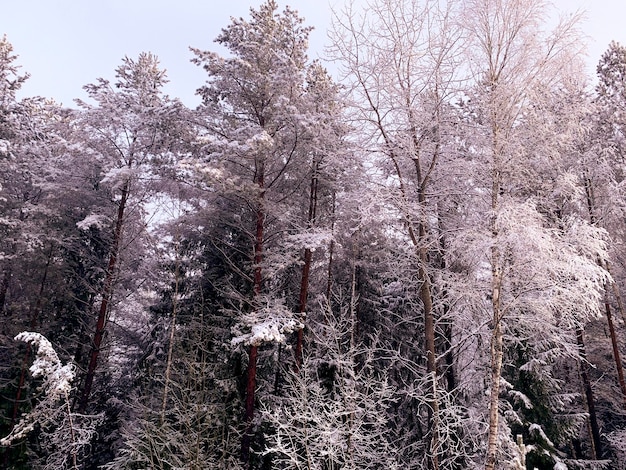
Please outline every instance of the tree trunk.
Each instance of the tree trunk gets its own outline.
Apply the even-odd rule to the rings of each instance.
[[[439,346],[440,354],[443,354],[445,362],[444,370],[444,374],[446,381],[446,388],[448,392],[452,392],[456,387],[456,380],[454,370],[454,362],[455,360],[453,348],[453,328],[452,324],[449,320],[450,306],[448,289],[443,282],[439,296],[441,307],[440,319],[444,319],[441,325],[442,332],[439,336],[440,348]],[[447,248],[441,217],[438,215],[439,259],[438,269],[445,272],[448,268],[445,256]]]
[[[172,301],[172,316],[170,324],[170,329],[168,350],[165,374],[163,392],[161,411],[161,426],[164,423],[167,406],[167,402],[173,357],[173,348],[174,344],[177,315],[178,311],[177,304],[179,292],[180,274],[180,264],[178,244],[176,243],[175,277],[175,286]]]
[[[608,290],[605,294],[605,308],[613,352],[619,383],[625,408],[626,410],[626,383],[624,379],[624,375],[621,357],[615,329],[612,317],[612,313],[608,298]]]
[[[420,265],[418,273],[421,280],[420,297],[424,310],[424,325],[427,379],[431,384],[430,389],[431,397],[428,404],[429,426],[430,433],[429,442],[429,468],[432,470],[438,470],[439,466],[438,457],[439,439],[438,424],[439,408],[437,394],[437,379],[436,360],[435,337],[435,324],[432,300],[430,279],[425,267],[427,260],[426,248],[420,248]],[[420,232],[424,231],[420,228]]]
[[[304,262],[302,271],[298,306],[298,312],[300,315],[300,321],[304,323],[305,315],[307,308],[308,291],[309,283],[310,270],[312,258],[312,249],[306,248],[304,254]],[[313,171],[311,179],[309,205],[307,223],[307,228],[310,229],[315,226],[315,221],[317,208],[318,172],[319,162],[313,161]],[[303,347],[303,327],[297,331],[297,336],[295,352],[296,360],[296,371],[299,371],[302,363]]]
[[[245,410],[245,414],[244,418],[245,424],[245,430],[242,439],[241,459],[244,464],[250,464],[250,447],[252,435],[252,421],[254,416],[256,379],[256,375],[258,348],[256,345],[251,345],[249,349],[249,357],[247,371]]]
[[[327,274],[327,279],[326,298],[329,303],[330,301],[333,281],[332,272],[333,265],[334,247],[335,214],[336,208],[336,193],[337,192],[333,191],[332,196],[332,206],[331,215],[332,219],[331,226],[331,240],[329,246],[329,256]]]
[[[592,453],[592,458],[597,459],[601,457],[602,451],[599,428],[596,415],[592,389],[589,374],[589,365],[586,359],[586,352],[584,342],[583,330],[579,328],[576,330],[576,334],[580,357],[580,373],[584,388],[587,407],[589,415],[589,422]]]
[[[500,248],[498,244],[499,230],[497,223],[497,214],[502,183],[501,166],[501,155],[500,130],[498,124],[498,114],[492,110],[491,123],[492,136],[491,149],[493,158],[491,172],[492,181],[491,198],[491,209],[492,213],[490,224],[492,242],[491,253],[491,269],[492,333],[490,343],[490,388],[488,440],[485,466],[485,470],[494,470],[497,462],[499,414],[499,400],[500,382],[503,358],[502,306],[503,268],[501,258]]]
[[[306,311],[308,292],[308,288],[310,269],[312,257],[312,250],[306,247],[304,255],[304,263],[302,272],[301,281],[298,312],[300,317],[300,321],[304,323],[304,315]],[[297,330],[295,354],[296,364],[296,372],[300,370],[303,358],[303,343],[304,337],[303,333],[304,327]]]
[[[355,356],[358,330],[358,305],[359,301],[358,292],[357,259],[359,258],[360,242],[358,238],[359,232],[358,229],[352,236],[351,273],[349,317],[350,338],[349,349],[350,355],[349,362],[351,366],[349,380],[348,384],[344,384],[347,392],[342,394],[347,414],[347,434],[346,438],[347,456],[346,466],[354,469],[354,441],[353,436],[354,432],[355,406],[353,398],[356,394],[355,388],[356,382],[356,360]]]
[[[101,294],[102,298],[92,345],[90,355],[90,359],[79,404],[79,412],[85,412],[91,392],[101,346],[105,331],[109,305],[112,295],[122,233],[124,218],[124,213],[128,198],[130,187],[130,183],[126,182],[123,187],[121,193],[121,197],[118,209],[109,261]]]
[[[259,198],[256,216],[256,221],[254,251],[254,272],[253,281],[254,307],[257,308],[260,304],[260,298],[263,280],[262,275],[263,247],[264,239],[265,209],[264,164],[262,160],[257,161],[257,170],[255,181],[259,190]],[[250,455],[250,447],[252,435],[252,425],[254,414],[258,348],[258,345],[250,345],[249,350],[249,357],[247,370],[246,389],[244,422],[245,426],[241,444],[241,461],[249,467],[251,466]]]
[[[486,470],[494,470],[497,461],[499,413],[499,396],[501,372],[503,359],[503,335],[501,321],[501,301],[502,273],[499,261],[499,250],[495,245],[492,249],[492,305],[493,315],[492,319],[493,325],[493,329],[490,343],[491,385],[489,405],[489,429],[486,462],[485,467]]]
[[[4,270],[2,279],[0,282],[0,314],[3,314],[5,312],[6,304],[7,293],[9,288],[12,271],[12,266],[10,260]]]
[[[620,290],[617,282],[612,282],[611,285],[614,296],[617,303],[618,308],[622,321],[626,323],[626,314]],[[605,261],[605,268],[610,275],[610,266],[608,261]]]
[[[494,470],[497,461],[499,413],[499,383],[501,375],[502,359],[502,349],[503,341],[500,323],[498,322],[495,327],[492,334],[490,350],[491,360],[491,385],[490,396],[488,440],[485,470]]]
[[[608,296],[608,282],[605,286],[605,310],[611,339],[614,361],[615,363],[620,387],[625,406],[626,406],[626,384],[624,377],[623,365],[621,359],[618,342],[612,317],[612,313]],[[587,204],[591,225],[597,225],[597,219],[595,213],[595,200],[592,182],[587,175],[584,179]],[[617,285],[614,281],[612,285],[614,296],[615,296],[622,319],[624,319],[624,310],[620,292]],[[610,273],[608,261],[603,260],[599,260],[600,266]]]
[[[430,164],[427,169],[423,172],[421,160],[421,142],[424,135],[420,136],[414,123],[416,122],[411,104],[408,100],[406,103],[409,120],[411,124],[411,137],[413,141],[414,149],[413,161],[417,186],[418,203],[422,211],[418,225],[416,238],[411,224],[410,215],[406,216],[409,227],[410,236],[417,251],[419,267],[418,274],[421,284],[419,296],[424,310],[424,342],[427,366],[426,372],[431,385],[430,389],[431,397],[429,404],[429,432],[430,430],[428,465],[430,470],[439,470],[438,450],[439,446],[439,431],[438,427],[439,411],[437,383],[438,379],[436,364],[436,340],[435,321],[433,308],[432,283],[428,269],[429,258],[428,247],[428,224],[424,215],[427,202],[427,189],[431,173],[435,167],[440,155],[440,137],[439,128],[441,122],[439,104],[434,111],[434,119],[435,129],[434,142],[435,146]],[[436,97],[439,98],[439,92],[438,83],[435,83],[434,92]],[[396,169],[399,178],[402,178],[397,164]],[[405,199],[405,191],[402,187],[403,199]]]

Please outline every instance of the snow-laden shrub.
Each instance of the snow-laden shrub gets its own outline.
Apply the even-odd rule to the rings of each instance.
[[[37,431],[43,453],[39,461],[33,463],[33,468],[41,468],[45,470],[55,470],[69,468],[76,469],[83,450],[91,441],[94,436],[96,427],[103,417],[99,415],[83,415],[72,412],[69,396],[73,388],[72,383],[75,377],[75,368],[73,364],[63,365],[52,345],[42,334],[31,332],[23,332],[16,335],[15,340],[27,342],[35,351],[35,359],[29,370],[34,378],[42,378],[42,383],[39,389],[41,396],[34,408],[14,427],[10,434],[0,440],[0,445],[9,446],[26,437],[30,432]]]

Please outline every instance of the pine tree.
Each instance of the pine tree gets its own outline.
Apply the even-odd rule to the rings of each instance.
[[[141,53],[136,61],[125,57],[122,65],[116,69],[117,80],[113,86],[109,81],[101,79],[95,84],[87,85],[85,89],[95,105],[79,101],[82,108],[77,125],[82,133],[82,147],[89,153],[95,164],[101,168],[104,176],[99,183],[108,187],[116,208],[112,223],[112,228],[107,265],[102,267],[104,274],[99,294],[100,300],[88,364],[79,402],[81,411],[87,408],[90,397],[113,299],[114,288],[120,272],[119,267],[123,244],[124,230],[129,228],[132,220],[140,223],[134,230],[141,230],[141,203],[148,200],[150,192],[150,175],[156,173],[154,167],[174,153],[180,126],[177,122],[182,106],[162,94],[162,87],[166,83],[165,72],[159,69],[158,59],[151,54]],[[84,228],[100,225],[107,214],[92,214],[81,223]],[[128,239],[137,239],[135,234]]]
[[[259,377],[257,366],[264,353],[264,345],[286,341],[285,334],[301,329],[302,325],[290,306],[299,298],[281,275],[296,264],[303,243],[291,243],[288,234],[298,235],[298,227],[306,229],[309,212],[299,210],[303,205],[297,194],[314,180],[326,145],[316,126],[324,119],[324,110],[317,111],[312,91],[307,89],[308,61],[306,53],[309,28],[302,26],[303,20],[289,7],[279,14],[276,2],[268,1],[257,10],[251,9],[250,20],[235,19],[216,40],[228,49],[231,56],[225,59],[214,53],[195,50],[196,63],[203,66],[209,77],[206,85],[199,90],[203,98],[200,114],[203,128],[203,174],[206,183],[223,201],[215,201],[216,206],[228,205],[227,224],[237,231],[228,239],[223,238],[215,244],[225,254],[234,249],[246,253],[246,245],[253,247],[243,265],[229,259],[236,281],[231,292],[232,313],[238,318],[233,344],[245,346],[248,355],[245,390],[244,434],[242,440],[242,461],[251,464],[250,447],[254,432],[254,414]]]

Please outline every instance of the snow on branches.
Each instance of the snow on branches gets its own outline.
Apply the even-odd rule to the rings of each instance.
[[[49,341],[42,334],[31,332],[20,332],[14,340],[23,341],[36,348],[36,358],[30,369],[33,377],[37,378],[42,377],[44,381],[41,388],[46,396],[45,402],[55,402],[64,396],[66,399],[71,389],[71,383],[75,376],[75,370],[73,364],[62,365],[57,354]],[[37,412],[41,405],[37,405],[34,410],[25,417],[12,431],[9,435],[0,440],[0,445],[7,446],[24,437],[33,430],[36,424],[42,424],[48,417]]]
[[[71,383],[75,377],[75,372],[73,364],[62,365],[56,352],[49,341],[42,334],[31,332],[21,332],[15,338],[15,340],[26,342],[37,348],[36,358],[30,369],[33,377],[42,377],[45,379],[44,386],[46,393],[54,398],[58,398],[62,394],[67,394],[71,389]]]
[[[36,429],[39,433],[41,445],[47,452],[45,463],[41,468],[46,470],[70,468],[77,469],[79,458],[84,447],[91,442],[97,426],[102,419],[102,415],[82,415],[71,412],[69,396],[75,376],[75,368],[72,363],[63,365],[49,340],[39,333],[31,332],[21,332],[14,339],[26,342],[35,349],[36,357],[29,370],[34,378],[42,378],[43,382],[40,388],[42,395],[35,406],[13,429],[10,434],[0,440],[1,446],[10,446]]]
[[[302,323],[294,318],[292,313],[281,304],[264,307],[244,316],[242,323],[251,329],[248,333],[244,333],[236,328],[235,336],[231,341],[232,346],[236,346],[242,343],[247,346],[258,346],[264,343],[272,342],[283,343],[286,339],[286,334],[292,333],[304,327]]]

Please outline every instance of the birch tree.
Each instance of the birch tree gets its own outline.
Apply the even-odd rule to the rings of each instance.
[[[514,321],[515,312],[521,308],[537,318],[550,319],[551,308],[568,308],[570,328],[578,328],[592,316],[600,316],[598,293],[607,274],[593,264],[597,258],[606,256],[601,234],[588,227],[584,228],[589,237],[582,259],[577,253],[582,250],[568,239],[571,228],[551,229],[544,228],[543,217],[532,201],[522,202],[532,194],[524,194],[524,169],[530,165],[535,157],[526,144],[530,136],[519,131],[527,107],[532,106],[539,88],[549,90],[579,71],[580,64],[573,58],[577,51],[576,18],[561,21],[554,31],[545,33],[543,29],[549,11],[544,1],[503,1],[479,0],[466,2],[465,24],[475,46],[471,64],[479,93],[475,98],[484,140],[476,150],[484,159],[485,193],[489,198],[485,211],[485,249],[489,253],[484,267],[490,281],[488,298],[490,303],[489,400],[489,430],[486,446],[485,469],[493,469],[499,464],[499,449],[503,445],[499,419],[499,406],[506,325]],[[539,278],[560,286],[568,303],[559,307],[558,300],[542,287]],[[545,255],[553,250],[580,260],[577,269],[569,271],[567,257],[561,265]],[[568,281],[581,276],[594,287],[583,295]],[[548,310],[531,300],[536,296],[543,299]],[[577,299],[582,309],[567,299]],[[527,260],[523,252],[532,254]],[[578,219],[574,225],[585,224]]]

